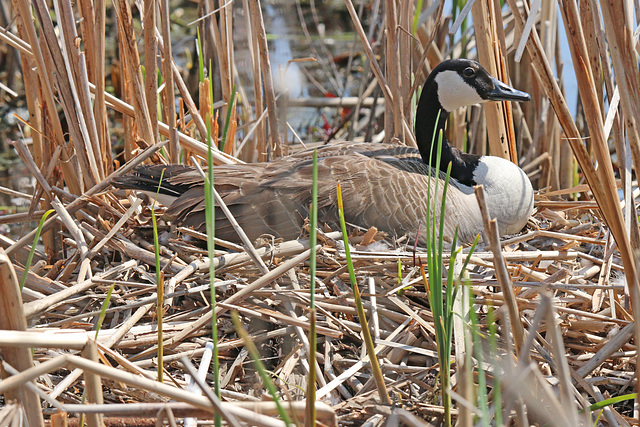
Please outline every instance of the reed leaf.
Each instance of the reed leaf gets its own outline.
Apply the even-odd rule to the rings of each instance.
[[[45,222],[48,216],[54,212],[54,209],[50,209],[44,213],[40,220],[39,225],[36,231],[27,260],[20,282],[20,290],[22,291],[24,287],[33,258],[38,240]]]
[[[281,404],[279,395],[275,385],[268,374],[266,369],[260,358],[260,355],[250,336],[242,324],[237,312],[233,311],[231,314],[233,324],[237,333],[243,341],[251,357],[255,367],[266,388],[276,405],[281,418],[287,426],[292,426],[293,424],[287,412]]]
[[[156,272],[156,313],[157,319],[158,355],[158,366],[157,377],[159,382],[163,382],[163,341],[163,323],[164,289],[164,274],[161,268],[160,259],[159,237],[158,234],[157,221],[155,213],[155,205],[162,185],[165,169],[163,169],[161,174],[156,193],[156,195],[151,208],[153,229],[155,262]]]
[[[309,334],[308,362],[309,372],[307,381],[306,408],[305,426],[310,427],[316,425],[316,410],[315,406],[316,396],[316,356],[317,340],[315,295],[316,289],[315,285],[317,261],[316,246],[317,242],[318,188],[318,163],[317,148],[313,150],[312,176],[312,196],[310,214],[310,233],[309,242],[311,251],[309,261],[310,291],[310,300],[309,319],[310,323]]]
[[[341,186],[339,182],[337,185],[337,194],[338,208],[342,234],[345,251],[345,255],[357,310],[359,319],[366,348],[378,392],[382,403],[388,404],[391,402],[384,382],[384,378],[375,352],[375,346],[369,329],[368,324],[355,274],[349,246],[342,196]]]

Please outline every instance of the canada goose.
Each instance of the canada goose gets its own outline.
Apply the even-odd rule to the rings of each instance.
[[[444,127],[449,113],[459,107],[489,101],[517,100],[528,101],[531,96],[506,85],[494,78],[476,61],[465,59],[445,60],[434,68],[424,84],[416,115],[415,132],[418,149],[400,145],[372,143],[333,143],[318,148],[318,220],[338,230],[336,183],[341,182],[347,222],[367,228],[373,226],[397,236],[407,234],[415,236],[420,223],[424,223],[427,213],[426,198],[428,186],[444,175],[432,170],[431,182],[428,176],[430,167],[435,166],[435,146],[433,166],[428,165],[433,136]],[[309,212],[312,180],[312,150],[306,150],[266,163],[216,166],[214,170],[215,186],[237,221],[252,240],[266,233],[288,239],[297,238]],[[451,239],[457,226],[460,241],[469,242],[484,229],[472,185],[484,184],[490,216],[497,217],[500,235],[516,233],[524,227],[533,209],[533,189],[527,176],[518,166],[502,158],[462,153],[443,139],[441,169],[446,171],[447,163],[452,162],[451,180],[447,195],[444,222],[445,239]],[[114,185],[121,188],[145,190],[155,195],[161,172],[165,169],[159,200],[168,207],[166,215],[180,224],[205,231],[203,179],[193,167],[179,165],[138,166],[135,171],[114,181]],[[223,213],[216,209],[216,237],[232,241],[240,241]]]

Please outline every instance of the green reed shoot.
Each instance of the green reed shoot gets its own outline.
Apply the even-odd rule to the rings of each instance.
[[[310,298],[309,321],[310,321],[308,359],[309,370],[306,399],[306,410],[305,425],[309,427],[316,425],[316,410],[315,406],[316,396],[316,353],[317,343],[316,320],[315,295],[316,261],[317,224],[318,174],[318,168],[317,149],[314,149],[313,155],[312,178],[312,199],[310,215],[310,235],[309,239],[310,245]]]
[[[221,139],[219,144],[219,148],[221,151],[224,150],[228,134],[228,131],[231,119],[235,101],[236,95],[236,87],[234,84],[232,91],[231,97],[229,101],[228,106],[226,118]]]
[[[212,328],[213,358],[214,392],[220,398],[220,375],[217,322],[216,309],[215,270],[215,244],[214,240],[215,232],[215,200],[213,191],[214,187],[214,174],[212,150],[213,150],[211,125],[211,120],[207,116],[206,123],[207,128],[208,164],[207,173],[205,177],[205,211],[208,255],[210,262],[209,270],[210,272],[210,302],[212,313]],[[216,413],[215,420],[216,427],[222,426],[222,419],[220,415]],[[212,85],[210,85],[209,100],[213,100]],[[201,71],[201,76],[205,73]]]
[[[106,297],[101,306],[101,309],[96,327],[96,331],[94,339],[96,340],[98,339],[98,335],[103,323],[106,316],[106,311],[110,305],[110,301],[113,291],[115,287],[116,283],[113,283],[108,290]]]
[[[164,274],[161,268],[160,261],[160,254],[159,241],[157,225],[157,221],[155,213],[155,206],[161,187],[165,170],[163,168],[158,185],[156,196],[153,202],[151,210],[152,218],[154,241],[155,262],[156,270],[156,285],[157,289],[156,294],[157,295],[156,300],[157,331],[158,353],[158,370],[157,375],[159,383],[163,381],[163,319],[164,285]]]
[[[488,308],[487,319],[489,339],[489,350],[492,358],[497,359],[498,355],[498,345],[495,313],[493,306],[489,305]],[[501,389],[500,379],[501,373],[500,369],[495,369],[493,377],[493,400],[495,408],[495,422],[498,426],[502,425],[502,412]]]
[[[37,243],[39,239],[42,229],[47,218],[55,210],[51,209],[44,213],[40,220],[31,248],[20,282],[20,290],[22,291],[27,279],[29,269],[30,269]]]
[[[390,400],[384,381],[384,378],[375,352],[375,348],[369,328],[356,278],[349,247],[341,188],[340,182],[337,185],[337,198],[339,215],[345,250],[345,255],[346,259],[358,315],[361,324],[362,332],[377,389],[382,403],[389,404]]]
[[[594,411],[599,410],[607,406],[624,401],[637,399],[639,393],[624,394],[626,395],[615,396],[610,398],[593,404],[589,406],[589,410]]]
[[[417,0],[416,5],[415,11],[413,16],[412,29],[412,35],[415,36],[417,31],[420,15],[422,11],[423,7],[423,0]]]
[[[474,304],[473,292],[469,292],[469,313],[470,329],[472,336],[473,347],[477,363],[477,376],[478,380],[477,393],[477,406],[481,415],[480,424],[486,427],[490,426],[489,406],[487,397],[488,393],[486,385],[486,374],[484,368],[484,350],[481,341],[481,335],[478,318],[477,314],[473,308]],[[467,278],[465,285],[469,286],[470,284]]]
[[[443,282],[444,225],[445,205],[451,170],[451,164],[447,165],[447,169],[443,185],[441,201],[437,200],[440,183],[440,162],[442,151],[442,144],[443,132],[439,131],[435,167],[429,169],[428,176],[432,183],[427,190],[427,200],[426,237],[428,278],[421,265],[421,271],[433,316],[439,364],[442,399],[444,410],[444,425],[451,426],[450,366],[450,358],[452,345],[453,325],[453,306],[457,293],[453,268],[449,268],[446,281]],[[454,265],[456,257],[460,251],[456,249],[457,243],[457,227],[451,244],[451,253],[449,265]],[[432,145],[429,164],[433,163],[433,143]],[[478,236],[471,249],[472,253],[479,238]],[[466,268],[469,258],[469,254],[462,271]],[[437,207],[441,208],[437,214]]]
[[[288,413],[281,404],[277,389],[271,378],[270,378],[264,365],[260,359],[260,355],[250,336],[241,323],[238,313],[236,311],[232,311],[231,315],[235,330],[242,339],[251,357],[255,367],[269,393],[274,401],[281,418],[287,426],[294,425],[289,417]]]

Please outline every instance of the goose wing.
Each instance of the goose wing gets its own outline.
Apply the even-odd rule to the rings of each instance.
[[[373,226],[396,235],[415,235],[420,224],[426,221],[428,188],[435,180],[428,177],[429,167],[423,163],[416,149],[396,145],[361,143],[327,145],[319,148],[318,168],[319,220],[338,230],[336,187],[338,182],[342,184],[346,221],[364,227]],[[288,239],[296,238],[309,214],[312,180],[312,150],[305,151],[267,163],[216,166],[214,170],[214,185],[237,221],[252,240],[266,233]],[[182,225],[205,231],[203,180],[197,171],[183,166],[147,166],[136,171],[142,182],[151,183],[154,191],[157,186],[160,170],[165,169],[162,191],[177,197],[167,210],[167,215]],[[456,224],[465,225],[465,218],[475,218],[474,206],[466,206],[469,197],[452,184],[449,190],[445,224],[445,236],[452,237]],[[216,237],[237,242],[238,237],[223,213],[216,209]],[[465,241],[476,236],[466,228],[460,232]],[[441,200],[442,185],[439,185],[438,200]]]

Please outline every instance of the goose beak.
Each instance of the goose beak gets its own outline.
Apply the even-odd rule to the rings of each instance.
[[[494,85],[494,89],[490,91],[486,94],[488,100],[497,101],[529,101],[531,98],[529,94],[525,92],[517,90],[505,84],[492,76],[492,81]]]

